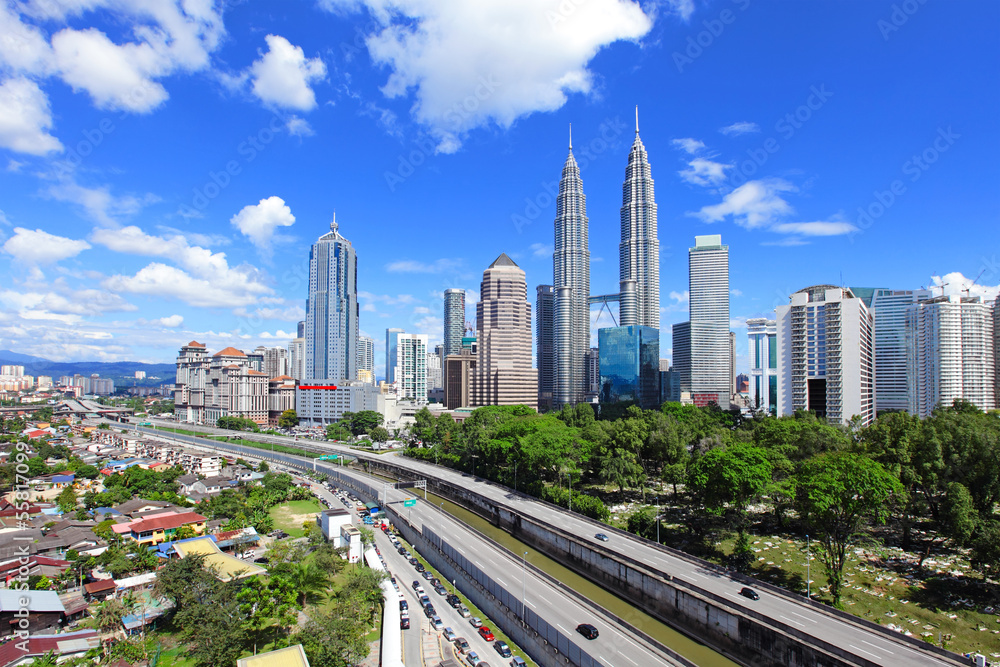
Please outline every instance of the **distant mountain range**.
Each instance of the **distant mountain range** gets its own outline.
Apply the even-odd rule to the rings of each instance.
[[[25,367],[25,374],[35,376],[51,376],[56,382],[60,376],[70,376],[77,374],[88,376],[97,372],[101,377],[113,379],[117,386],[131,386],[134,381],[137,386],[157,385],[174,382],[177,367],[173,364],[152,364],[132,361],[110,362],[87,361],[79,362],[59,362],[7,350],[0,350],[0,365],[20,365]],[[135,371],[145,371],[147,376],[146,380],[134,380]],[[149,376],[157,376],[159,380],[150,380]]]

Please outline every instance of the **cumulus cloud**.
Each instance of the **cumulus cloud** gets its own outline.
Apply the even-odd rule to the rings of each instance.
[[[175,313],[174,315],[159,318],[153,321],[154,324],[169,328],[175,328],[180,326],[184,322],[184,317]]]
[[[739,136],[745,134],[760,132],[759,126],[755,123],[747,121],[740,121],[728,126],[720,128],[719,132],[727,136]]]
[[[82,186],[70,178],[65,178],[43,190],[43,194],[56,200],[78,205],[89,218],[103,225],[114,226],[122,219],[136,214],[148,205],[159,201],[159,197],[150,193],[140,196],[128,195],[118,196],[112,194],[109,186],[91,187]]]
[[[277,228],[290,226],[295,223],[295,218],[290,209],[280,197],[272,196],[265,199],[261,199],[258,204],[246,206],[231,218],[230,222],[262,252],[269,256],[271,252],[271,241]]]
[[[14,151],[36,155],[45,155],[49,153],[62,150],[62,143],[49,133],[53,125],[48,100],[37,84],[23,77],[16,77],[0,84],[0,145]]]
[[[365,41],[373,61],[392,70],[381,92],[392,99],[413,95],[412,115],[437,139],[439,152],[449,153],[459,150],[464,135],[473,129],[494,124],[506,129],[520,117],[539,111],[560,109],[571,93],[589,93],[594,85],[588,64],[602,48],[620,40],[638,40],[651,30],[652,20],[637,3],[620,0],[592,0],[582,3],[569,3],[558,0],[501,0],[418,2],[411,0],[323,0],[321,5],[341,13],[367,6],[380,25]]]
[[[732,164],[726,164],[699,157],[692,160],[688,163],[688,168],[678,172],[682,179],[687,182],[695,185],[707,187],[721,184],[726,178],[725,171],[733,166]]]
[[[9,311],[26,320],[43,320],[70,323],[80,322],[87,316],[98,315],[109,312],[133,311],[137,308],[118,295],[101,290],[89,289],[79,290],[44,291],[0,290],[0,303]]]
[[[263,102],[281,108],[308,111],[316,107],[316,99],[310,84],[323,79],[326,74],[326,66],[319,57],[307,59],[302,48],[291,44],[286,38],[276,35],[267,35],[265,39],[269,50],[253,63],[250,69],[253,93]]]
[[[695,10],[695,5],[694,0],[666,0],[666,4],[672,12],[681,17],[684,21],[688,21]]]
[[[680,138],[672,140],[672,144],[676,147],[692,155],[696,154],[705,148],[705,145],[702,141],[691,138]]]
[[[754,229],[769,225],[793,211],[792,207],[781,197],[780,193],[796,191],[795,186],[781,178],[749,181],[725,195],[721,203],[704,207],[691,215],[707,223],[718,222],[730,217],[738,224],[748,229]]]
[[[947,295],[970,296],[978,296],[984,301],[993,301],[1000,297],[1000,285],[990,285],[977,281],[973,285],[974,279],[965,277],[962,272],[953,272],[940,276],[931,276],[931,283],[934,295]],[[986,271],[979,277],[991,280],[996,280],[998,275],[996,269],[995,262],[984,259]],[[937,290],[943,286],[943,290]],[[970,290],[967,294],[966,289]]]
[[[815,222],[802,222],[780,223],[771,227],[771,231],[787,234],[798,234],[806,236],[833,236],[849,234],[858,230],[852,223],[836,221],[817,221]]]
[[[272,296],[274,290],[264,282],[264,278],[256,268],[249,265],[230,267],[225,254],[189,244],[183,235],[164,237],[147,234],[137,227],[129,226],[114,230],[98,228],[92,234],[91,241],[116,252],[162,258],[178,263],[184,269],[157,262],[151,263],[132,276],[117,275],[107,278],[103,283],[106,289],[154,296],[174,298],[194,306],[233,308],[262,304],[271,304],[279,300]]]
[[[2,247],[3,251],[20,261],[34,266],[54,263],[77,255],[81,252],[92,247],[85,241],[53,235],[40,229],[33,230],[17,227],[14,231],[14,235],[6,241]]]

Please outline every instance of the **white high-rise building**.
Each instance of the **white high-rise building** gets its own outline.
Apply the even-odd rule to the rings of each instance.
[[[876,410],[910,410],[909,384],[907,373],[906,317],[908,309],[921,300],[929,299],[934,295],[928,290],[896,290],[877,288],[871,290],[871,310],[874,318]]]
[[[790,296],[790,304],[776,308],[776,333],[778,349],[778,416],[788,416],[799,410],[807,410],[836,424],[845,424],[858,415],[865,426],[875,419],[874,320],[863,300],[856,297],[850,289],[827,285],[818,285],[801,290]]]
[[[288,375],[297,380],[301,380],[305,378],[305,338],[296,338],[289,342],[288,349]]]
[[[289,362],[287,349],[278,347],[270,348],[259,346],[253,351],[263,356],[263,364],[261,370],[268,378],[274,378],[288,375],[288,370]]]
[[[555,376],[553,383],[553,408],[558,409],[567,404],[573,405],[584,401],[589,388],[586,360],[590,347],[590,309],[589,305],[590,267],[588,220],[586,213],[586,202],[579,168],[573,154],[570,137],[569,153],[565,162],[559,187],[554,228],[553,273],[553,363]]]
[[[763,318],[752,318],[747,320],[750,359],[749,380],[750,407],[768,414],[776,414],[778,398],[778,376],[777,329],[775,320],[770,320]]]
[[[374,373],[375,353],[375,344],[373,338],[366,336],[359,336],[358,349],[358,370]]]
[[[428,352],[426,356],[426,371],[427,375],[426,384],[428,391],[437,390],[443,390],[443,384],[442,361],[441,350],[434,352]]]
[[[733,378],[731,373],[729,287],[729,248],[721,243],[721,235],[695,236],[696,245],[689,249],[690,392],[695,405],[705,405],[714,402],[724,409],[728,409],[732,392]]]
[[[626,286],[622,285],[619,325],[624,326],[637,325],[660,328],[659,268],[659,246],[657,224],[657,206],[655,202],[653,180],[646,150],[639,136],[638,113],[636,109],[635,137],[629,156],[623,188],[623,202],[620,212],[621,231],[620,254],[620,281],[634,281],[634,312],[631,308],[632,295],[626,293]]]
[[[983,303],[979,297],[964,297],[952,295],[927,299],[909,307],[907,311],[907,373],[910,380],[910,412],[923,417],[928,416],[937,407],[951,405],[955,399],[965,399],[985,411],[997,408],[996,382],[994,314],[989,304]]]
[[[427,403],[427,354],[428,334],[411,334],[401,333],[396,335],[396,361],[393,373],[393,382],[397,390],[397,396],[401,399],[412,400],[418,403]]]
[[[310,273],[309,294],[306,306],[305,340],[306,346],[305,379],[339,379],[352,380],[357,377],[357,349],[359,333],[359,311],[357,299],[357,262],[355,250],[350,242],[339,233],[335,219],[330,225],[330,232],[320,237],[310,250]]]

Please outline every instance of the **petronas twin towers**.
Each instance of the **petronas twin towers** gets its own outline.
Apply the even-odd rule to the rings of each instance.
[[[556,215],[554,223],[552,348],[554,376],[551,380],[552,407],[556,409],[584,401],[589,388],[588,375],[590,347],[590,281],[589,224],[580,170],[573,154],[570,136],[569,154],[564,165],[558,193]],[[659,328],[659,245],[657,233],[657,214],[650,167],[646,151],[639,136],[637,116],[635,138],[629,155],[620,213],[621,239],[619,248],[620,268],[620,293],[615,297],[603,297],[604,300],[618,301],[620,326],[640,325]]]

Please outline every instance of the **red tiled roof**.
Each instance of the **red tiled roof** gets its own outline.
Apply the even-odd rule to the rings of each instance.
[[[98,634],[96,630],[83,630],[76,632],[42,636],[33,635],[28,639],[27,652],[20,649],[25,646],[22,640],[16,637],[0,646],[0,667],[5,667],[28,656],[39,656],[53,650],[60,654],[59,643],[75,640],[93,640],[93,645],[98,646],[97,638]]]
[[[293,380],[295,379],[291,377],[286,375],[281,375],[270,379],[271,382],[285,381],[289,380]]]
[[[228,356],[242,357],[246,357],[245,353],[235,348],[230,346],[214,354],[213,357]]]
[[[133,522],[130,526],[130,531],[134,533],[140,533],[150,531],[173,529],[188,524],[207,521],[207,518],[199,514],[192,512],[162,516],[156,516],[143,520],[137,522]]]
[[[116,590],[116,584],[113,579],[105,579],[85,584],[84,589],[88,594],[92,594],[109,590]]]
[[[267,375],[263,372],[261,372],[254,369],[250,369],[249,371],[248,369],[248,375],[253,375],[258,376]]]
[[[193,340],[187,344],[186,347],[193,347],[204,348],[207,346],[196,341]]]
[[[25,566],[30,569],[38,565],[57,567],[65,569],[73,564],[69,561],[56,559],[40,556],[32,556]],[[19,558],[4,564],[0,566],[0,575],[8,571],[19,569],[22,565]]]

